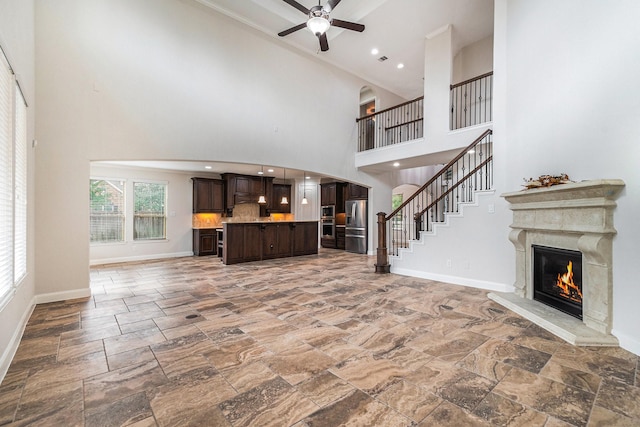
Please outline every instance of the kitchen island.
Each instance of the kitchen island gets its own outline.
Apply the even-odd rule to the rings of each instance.
[[[276,258],[318,254],[318,221],[252,221],[250,222],[228,222],[223,224],[223,264],[232,264]]]

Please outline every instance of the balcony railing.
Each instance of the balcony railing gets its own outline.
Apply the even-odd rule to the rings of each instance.
[[[492,84],[493,72],[490,72],[450,86],[450,129],[453,130],[488,122],[492,121]]]
[[[411,101],[356,119],[358,126],[358,151],[360,152],[383,147],[423,137],[423,97],[419,97]]]

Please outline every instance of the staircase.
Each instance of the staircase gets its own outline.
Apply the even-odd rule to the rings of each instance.
[[[423,238],[423,234],[434,233],[437,227],[447,224],[451,217],[460,215],[464,206],[477,203],[478,195],[492,191],[493,185],[493,159],[492,130],[488,129],[448,163],[433,177],[389,215],[378,213],[378,242],[376,272],[386,273],[390,272],[389,256],[398,257]]]

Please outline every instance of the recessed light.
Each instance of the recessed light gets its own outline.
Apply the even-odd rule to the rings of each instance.
[[[212,169],[212,166],[207,165],[207,166],[204,167],[204,168],[209,170]]]
[[[371,50],[371,54],[373,55],[377,55],[379,52],[380,51],[376,48],[374,48]]]
[[[403,63],[399,63],[397,66],[398,69],[400,69],[404,68],[404,64]]]
[[[306,177],[304,178],[308,180],[312,178],[310,176],[306,176]]]
[[[269,174],[270,173],[273,173],[274,171],[274,169],[268,169]]]
[[[262,170],[257,172],[259,176],[260,175],[263,175],[264,173]]]
[[[395,167],[399,167],[400,165],[400,163],[398,162],[394,162],[393,165]]]

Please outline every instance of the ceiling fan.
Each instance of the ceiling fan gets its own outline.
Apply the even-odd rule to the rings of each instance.
[[[341,0],[329,0],[325,6],[321,6],[320,1],[318,5],[309,9],[294,0],[282,0],[286,3],[308,15],[309,19],[304,23],[300,24],[278,33],[278,35],[282,37],[306,27],[314,34],[318,37],[321,51],[325,51],[329,50],[326,32],[331,26],[338,27],[354,31],[360,32],[364,31],[365,26],[361,24],[329,18],[330,12],[339,4]]]

